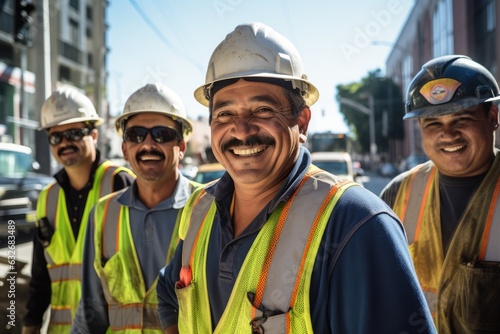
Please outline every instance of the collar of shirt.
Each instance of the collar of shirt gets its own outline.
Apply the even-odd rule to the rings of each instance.
[[[179,178],[176,185],[173,195],[165,199],[152,209],[148,209],[140,200],[137,195],[137,183],[135,179],[133,183],[130,187],[125,189],[121,195],[117,199],[120,204],[125,206],[134,208],[140,210],[162,210],[171,208],[178,209],[182,208],[186,203],[191,193],[189,180],[185,177],[179,172]]]

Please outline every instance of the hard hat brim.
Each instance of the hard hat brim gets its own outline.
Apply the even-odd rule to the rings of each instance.
[[[46,130],[55,126],[70,124],[75,123],[86,122],[90,122],[94,123],[95,128],[96,127],[104,123],[104,119],[100,117],[94,118],[84,117],[80,117],[82,118],[72,118],[68,120],[58,122],[54,122],[46,125],[37,129],[39,131]]]
[[[492,102],[500,100],[500,96],[496,96],[485,100],[476,98],[470,98],[432,106],[430,106],[423,108],[417,109],[407,113],[402,119],[408,119],[430,117],[437,117],[446,115],[460,111],[483,103]]]
[[[205,95],[205,88],[210,86],[217,82],[225,80],[236,79],[241,78],[252,77],[259,78],[257,77],[268,78],[274,78],[292,82],[297,81],[307,84],[309,87],[307,94],[304,98],[308,106],[312,106],[319,98],[319,92],[317,88],[310,82],[306,80],[293,77],[289,76],[285,76],[281,74],[274,74],[265,72],[261,73],[260,72],[246,75],[242,75],[222,77],[218,79],[203,85],[197,88],[194,92],[194,96],[197,101],[201,104],[208,108],[209,102]]]
[[[193,123],[188,119],[180,116],[174,113],[167,112],[164,110],[159,110],[144,109],[140,110],[135,110],[131,112],[125,113],[127,114],[122,114],[115,119],[115,130],[121,138],[123,135],[122,122],[131,117],[137,114],[144,113],[155,113],[163,115],[169,117],[175,121],[179,121],[183,123],[183,127],[184,133],[182,133],[184,142],[188,142],[191,137],[193,128]]]

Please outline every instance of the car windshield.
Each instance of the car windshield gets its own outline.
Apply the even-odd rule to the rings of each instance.
[[[321,169],[322,169],[335,175],[346,175],[348,174],[348,170],[347,163],[344,161],[313,161],[314,165],[315,165]]]
[[[213,171],[199,172],[196,176],[195,181],[203,184],[220,178],[225,172],[225,170],[216,170],[218,171]]]
[[[0,175],[4,177],[16,177],[23,176],[32,171],[32,163],[33,161],[31,155],[23,152],[12,151],[8,150],[0,150]]]

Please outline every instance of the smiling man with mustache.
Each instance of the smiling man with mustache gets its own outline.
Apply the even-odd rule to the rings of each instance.
[[[192,131],[192,123],[186,116],[183,103],[177,94],[161,83],[146,84],[132,94],[126,102],[123,113],[115,120],[115,129],[123,137],[122,149],[125,159],[137,176],[133,186],[101,199],[90,216],[85,243],[82,284],[82,298],[71,333],[162,333],[157,314],[156,282],[159,270],[167,264],[172,256],[178,241],[178,223],[185,204],[195,185],[179,172],[179,162],[183,159]]]
[[[495,131],[498,127],[498,103],[500,96],[498,84],[491,73],[484,67],[468,57],[459,55],[449,55],[436,58],[426,63],[412,81],[408,89],[405,119],[416,118],[421,129],[422,146],[430,161],[415,167],[392,180],[381,193],[381,197],[392,206],[403,222],[407,232],[410,252],[412,256],[420,283],[434,317],[439,333],[500,333],[500,154],[495,145]]]
[[[34,239],[32,275],[27,306],[28,311],[24,321],[23,334],[39,333],[44,313],[50,303],[51,309],[51,316],[48,333],[69,333],[80,297],[80,289],[81,265],[83,253],[83,242],[87,220],[90,210],[100,197],[130,185],[134,178],[133,173],[126,168],[116,166],[101,158],[100,152],[96,147],[98,135],[96,127],[102,123],[103,119],[99,117],[90,99],[73,88],[58,88],[43,104],[41,112],[42,129],[46,130],[52,154],[63,168],[54,176],[56,181],[44,189],[40,194],[37,204],[37,232]]]
[[[413,269],[401,223],[385,203],[360,185],[320,169],[311,163],[311,153],[302,145],[306,142],[309,123],[314,114],[310,107],[318,100],[318,90],[308,79],[299,53],[289,40],[261,22],[238,25],[215,49],[209,62],[205,84],[195,90],[195,99],[208,108],[213,154],[227,171],[219,180],[195,191],[186,205],[180,227],[181,242],[170,264],[161,271],[157,287],[159,304],[158,313],[165,333],[343,333],[434,333],[432,320]]]

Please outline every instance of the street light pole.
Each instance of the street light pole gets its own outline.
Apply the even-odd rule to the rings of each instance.
[[[374,99],[373,94],[369,93],[368,95],[367,93],[369,104],[370,113],[369,116],[370,140],[370,154],[372,166],[372,168],[374,167],[375,157],[377,153],[377,148],[375,136],[375,127],[374,106]]]
[[[364,105],[355,101],[351,99],[340,97],[339,100],[340,103],[351,107],[352,108],[369,116],[369,129],[370,135],[369,133],[370,141],[370,166],[373,171],[375,163],[375,156],[377,152],[377,147],[375,139],[375,128],[374,105],[374,97],[370,92],[365,95],[368,97],[369,107],[364,106]]]

